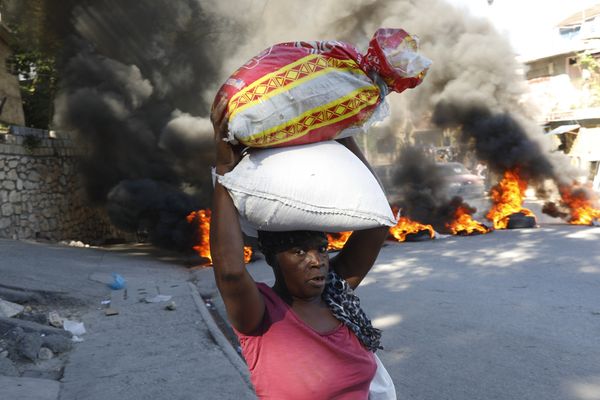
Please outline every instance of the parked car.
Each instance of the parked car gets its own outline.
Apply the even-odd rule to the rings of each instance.
[[[486,196],[485,179],[481,176],[474,174],[461,163],[457,162],[448,162],[444,163],[437,163],[436,165],[440,173],[444,178],[446,183],[446,193],[448,197],[459,196],[466,198],[473,198],[482,197]]]

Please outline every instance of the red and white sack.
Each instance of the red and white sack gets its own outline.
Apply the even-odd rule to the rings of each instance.
[[[401,92],[408,88],[413,88],[421,83],[431,62],[419,54],[417,38],[400,29],[379,29],[372,38],[367,52],[363,57],[353,45],[336,41],[304,42],[292,42],[277,44],[265,50],[246,63],[227,79],[215,97],[215,106],[225,97],[228,104],[222,115],[213,116],[217,122],[228,118],[229,139],[247,146],[264,148],[297,145],[346,137],[366,130],[375,122],[387,117],[387,106],[384,100],[389,91]]]
[[[256,230],[274,231],[307,230],[334,232],[365,229],[384,225],[391,226],[396,225],[396,220],[383,191],[377,180],[363,162],[344,146],[334,140],[310,144],[288,147],[265,149],[252,149],[232,171],[216,178],[229,192],[240,215],[244,233],[250,236],[257,236]]]

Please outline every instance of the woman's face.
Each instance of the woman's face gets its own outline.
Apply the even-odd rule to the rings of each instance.
[[[329,270],[329,259],[327,251],[327,240],[323,238],[315,238],[315,240],[291,248],[276,254],[277,265],[286,287],[289,295],[293,297],[307,299],[313,298],[321,295],[324,289],[327,274]]]

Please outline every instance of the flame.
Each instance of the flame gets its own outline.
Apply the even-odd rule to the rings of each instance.
[[[485,234],[490,232],[490,228],[478,222],[473,219],[469,209],[461,205],[456,208],[453,221],[445,225],[450,231],[454,235],[470,235],[476,233]]]
[[[199,256],[207,260],[206,265],[212,265],[212,258],[210,252],[210,233],[211,209],[202,209],[200,210],[191,212],[186,218],[188,223],[194,223],[196,220],[198,224],[198,229],[199,243],[192,248],[199,254]],[[251,246],[244,246],[244,262],[249,263],[253,253]]]
[[[332,233],[327,233],[328,243],[328,250],[333,251],[342,249],[352,233],[352,231],[344,231],[346,232]]]
[[[492,188],[490,193],[493,203],[492,207],[486,215],[487,218],[492,221],[495,229],[506,229],[511,215],[520,212],[527,216],[534,216],[533,212],[528,209],[522,207],[524,194],[527,188],[527,182],[520,179],[518,169],[510,170],[504,172],[504,176],[500,183]]]
[[[405,241],[407,235],[413,233],[417,233],[421,231],[428,230],[431,238],[435,235],[433,227],[430,225],[425,225],[412,220],[407,217],[400,216],[396,225],[392,227],[390,227],[389,232],[392,237],[399,242]],[[398,213],[398,208],[393,206],[393,211],[395,215]]]
[[[251,246],[244,246],[244,261],[245,263],[249,263],[250,262],[252,257],[253,251]]]
[[[591,199],[586,191],[575,185],[571,187],[563,186],[559,188],[559,190],[561,195],[562,203],[568,207],[570,211],[570,216],[569,223],[579,225],[592,225],[596,219],[596,221],[600,220],[600,209],[595,208],[592,204],[596,199]]]
[[[198,225],[199,243],[192,248],[199,254],[199,256],[208,260],[208,264],[212,264],[212,260],[210,252],[210,244],[209,237],[210,227],[211,209],[201,209],[203,210],[194,211],[187,216],[187,222],[190,223],[197,221]]]

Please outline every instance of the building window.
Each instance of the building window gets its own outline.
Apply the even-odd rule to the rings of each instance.
[[[560,27],[559,29],[559,33],[561,37],[561,38],[569,40],[573,39],[579,35],[581,29],[581,25],[575,25],[571,26],[565,27]]]

